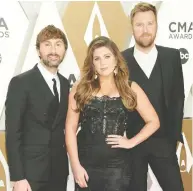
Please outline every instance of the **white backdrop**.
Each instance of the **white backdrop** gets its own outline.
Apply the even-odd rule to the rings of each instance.
[[[60,73],[64,75],[67,79],[72,73],[76,79],[78,78],[80,61],[76,53],[83,50],[77,50],[79,43],[84,42],[84,46],[88,46],[89,42],[95,37],[99,35],[105,35],[111,38],[112,30],[117,30],[117,36],[122,35],[115,25],[113,29],[110,29],[109,25],[113,25],[113,19],[108,21],[104,19],[105,17],[103,7],[99,3],[87,4],[92,8],[88,10],[89,14],[86,27],[85,28],[83,38],[74,40],[69,32],[69,24],[65,26],[65,23],[71,23],[66,21],[74,18],[66,18],[68,10],[77,2],[71,3],[67,2],[30,2],[4,1],[0,3],[0,87],[0,130],[5,130],[4,119],[4,105],[7,88],[9,82],[12,77],[33,67],[39,60],[35,47],[36,36],[42,28],[49,24],[53,24],[61,29],[67,35],[69,46],[66,56],[60,68]],[[184,117],[192,117],[192,94],[189,92],[193,83],[193,74],[192,76],[193,67],[193,2],[179,0],[177,1],[165,1],[161,2],[153,1],[151,2],[158,7],[158,25],[159,25],[156,43],[162,45],[181,49],[181,57],[185,63],[183,64],[183,68],[185,87],[185,112]],[[126,18],[137,1],[125,1],[121,2],[118,2]],[[149,191],[157,191],[161,190],[150,168],[148,183]],[[192,168],[192,156],[188,144],[185,143],[188,155],[187,160],[188,161],[187,172]],[[126,39],[124,45],[120,48],[124,49],[134,45],[134,38],[130,35],[131,40]],[[73,191],[73,178],[70,174],[68,186],[68,191]],[[0,159],[5,169],[7,175],[8,172],[3,155],[0,154]],[[73,28],[78,35],[81,23],[77,22],[79,24]],[[182,145],[180,145],[177,152],[179,158]],[[98,27],[96,31],[93,26],[96,22]],[[74,44],[74,41],[77,41],[77,48]],[[80,11],[82,10],[76,9],[75,11]],[[187,137],[184,135],[185,141]],[[72,79],[71,84],[74,82]],[[107,12],[111,9],[106,10]]]

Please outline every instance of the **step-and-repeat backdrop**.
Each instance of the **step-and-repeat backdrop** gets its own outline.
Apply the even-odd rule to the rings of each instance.
[[[122,1],[108,2],[102,1],[96,2],[92,1],[78,2],[54,2],[34,1],[36,2],[22,1],[1,1],[0,4],[0,191],[6,191],[10,190],[11,184],[9,178],[9,172],[6,160],[5,145],[5,121],[4,106],[8,85],[11,78],[15,75],[23,72],[33,67],[38,61],[38,56],[36,52],[35,45],[36,36],[40,30],[48,24],[52,24],[64,31],[68,38],[69,46],[66,57],[60,67],[60,72],[67,77],[72,85],[79,76],[79,69],[83,63],[88,45],[92,39],[100,35],[104,35],[113,39],[117,44],[121,50],[123,50],[134,45],[134,40],[132,35],[129,15],[131,10],[138,1]],[[178,158],[185,189],[185,191],[192,191],[192,176],[191,178],[193,160],[192,155],[192,109],[193,87],[193,77],[192,73],[193,69],[193,4],[192,0],[186,1],[179,0],[177,1],[149,1],[157,7],[158,11],[158,25],[159,25],[156,43],[165,46],[178,48],[180,51],[183,68],[185,88],[185,100],[183,129],[184,145],[179,144],[177,150]],[[151,169],[149,169],[148,178],[148,191],[161,191],[161,190]],[[68,187],[68,191],[73,191],[74,186],[72,172],[69,177]]]

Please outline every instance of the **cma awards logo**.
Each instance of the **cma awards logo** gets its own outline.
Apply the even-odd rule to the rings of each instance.
[[[5,20],[5,19],[0,17],[0,38],[8,38],[9,36],[9,31],[8,26]]]
[[[129,46],[132,36],[132,32],[130,20],[129,13],[126,14],[124,10],[121,2],[115,1],[100,1],[96,2],[92,1],[86,1],[84,2],[69,2],[66,8],[65,7],[65,12],[63,18],[63,24],[69,40],[71,44],[73,52],[77,61],[79,69],[81,69],[83,65],[89,43],[98,36],[106,36],[112,39],[117,45],[121,51],[125,49]],[[70,74],[69,81],[71,85],[77,80],[74,74]],[[156,2],[156,6],[158,9],[162,2]],[[132,8],[134,2],[128,2]],[[77,33],[77,25],[79,28]],[[84,12],[84,14],[81,13]]]
[[[189,60],[189,54],[188,50],[184,48],[180,48],[179,51],[180,51],[181,63],[184,64]]]
[[[171,22],[169,25],[169,29],[170,33],[169,35],[169,39],[192,39],[193,35],[193,22]]]
[[[181,172],[185,172],[190,173],[193,163],[193,159],[190,148],[188,144],[188,142],[184,133],[182,134],[183,136],[184,144],[180,143],[179,143],[176,154],[177,154],[178,158],[178,162],[180,167]]]

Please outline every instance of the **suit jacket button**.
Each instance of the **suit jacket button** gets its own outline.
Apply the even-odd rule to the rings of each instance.
[[[48,113],[44,113],[44,116],[48,115],[46,114]]]

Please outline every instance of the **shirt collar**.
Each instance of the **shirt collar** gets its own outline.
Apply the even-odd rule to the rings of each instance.
[[[47,80],[52,80],[53,78],[57,79],[58,78],[57,73],[57,72],[54,74],[47,70],[43,65],[44,64],[38,63],[38,65],[37,66],[43,76],[47,82]]]
[[[134,55],[137,56],[142,56],[140,57],[144,56],[142,57],[147,57],[155,55],[157,55],[157,49],[155,45],[154,45],[150,51],[151,52],[145,53],[143,52],[136,48],[138,47],[134,46]]]

